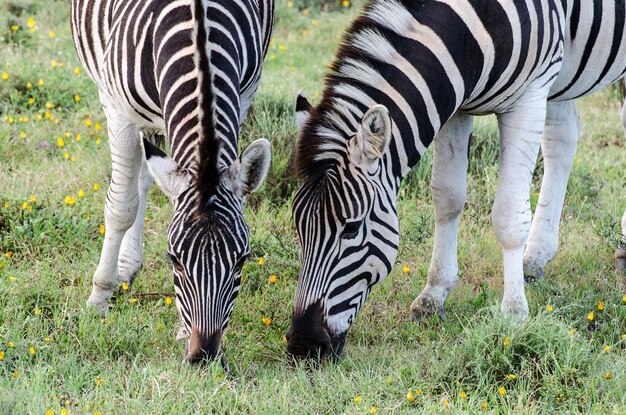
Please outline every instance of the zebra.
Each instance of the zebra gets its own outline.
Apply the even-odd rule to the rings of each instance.
[[[269,141],[262,139],[252,142],[239,158],[237,151],[238,134],[260,80],[262,65],[273,29],[274,0],[146,0],[71,0],[71,29],[79,59],[98,88],[100,100],[107,120],[112,163],[112,173],[105,206],[105,235],[99,262],[93,277],[93,286],[87,304],[106,312],[113,291],[121,282],[131,285],[142,265],[142,237],[148,191],[155,181],[171,201],[174,211],[168,230],[168,254],[172,263],[177,308],[182,322],[177,338],[187,342],[186,360],[194,363],[224,355],[220,347],[222,334],[228,323],[239,288],[242,267],[249,254],[249,231],[243,217],[244,197],[259,188],[268,172],[271,156]],[[169,157],[155,145],[166,136],[172,151]]]
[[[337,357],[343,350],[347,332],[373,286],[387,276],[396,260],[399,238],[396,198],[402,181],[432,142],[435,146],[431,187],[435,210],[434,248],[426,285],[410,307],[415,320],[434,314],[445,318],[443,302],[458,280],[457,245],[459,219],[466,196],[468,146],[474,116],[496,113],[500,132],[499,183],[492,211],[493,228],[503,253],[504,291],[500,307],[503,314],[518,320],[528,317],[528,306],[524,291],[524,269],[528,277],[554,257],[558,243],[558,227],[568,177],[571,169],[580,126],[573,99],[592,93],[620,78],[626,70],[625,6],[623,0],[422,0],[370,0],[347,31],[326,78],[322,100],[314,109],[302,95],[298,97],[295,110],[299,133],[294,164],[301,183],[292,201],[293,216],[301,247],[301,270],[294,300],[291,326],[287,334],[287,352],[297,357]],[[544,156],[545,172],[537,207],[532,223],[528,191],[540,145]]]

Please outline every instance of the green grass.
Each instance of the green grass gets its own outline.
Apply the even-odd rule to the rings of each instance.
[[[271,140],[275,157],[268,182],[246,207],[253,257],[245,269],[241,292],[224,342],[231,369],[227,374],[216,364],[202,370],[182,364],[183,346],[174,340],[178,319],[175,307],[164,302],[174,289],[165,250],[171,207],[157,188],[151,191],[146,229],[144,268],[130,295],[121,295],[105,321],[85,307],[102,240],[99,230],[110,169],[104,119],[94,86],[83,71],[74,74],[78,65],[70,38],[67,2],[34,0],[28,7],[0,5],[0,73],[7,72],[8,80],[0,80],[0,346],[0,414],[44,414],[48,408],[59,414],[63,407],[76,414],[140,413],[367,414],[375,405],[379,414],[483,413],[505,414],[586,413],[626,413],[626,316],[626,281],[612,271],[613,252],[620,240],[619,219],[624,209],[626,152],[619,119],[620,101],[612,89],[579,102],[584,127],[563,213],[560,251],[547,270],[547,282],[527,288],[532,317],[518,327],[500,316],[497,305],[502,293],[501,254],[490,224],[490,211],[497,183],[497,131],[492,117],[477,119],[470,169],[468,198],[461,225],[459,252],[461,280],[446,304],[448,321],[410,322],[409,305],[424,285],[432,246],[433,210],[428,186],[431,164],[429,153],[404,183],[398,207],[403,235],[397,265],[387,279],[374,289],[350,333],[345,355],[338,363],[324,363],[318,366],[292,365],[285,356],[282,338],[288,327],[298,272],[298,246],[288,205],[297,182],[289,166],[296,132],[293,111],[295,96],[301,89],[315,102],[322,89],[322,78],[342,32],[357,10],[353,8],[328,13],[287,7],[287,0],[278,0],[276,33],[265,67],[263,83],[244,128],[241,147],[261,136]],[[590,323],[586,317],[601,301],[606,305]],[[536,200],[541,172],[539,168],[530,199]],[[35,32],[29,32],[28,19],[35,16]],[[267,281],[272,273],[279,278],[275,285]],[[74,205],[64,203],[67,197],[77,197]],[[273,321],[268,327],[260,321],[265,316]],[[406,400],[410,390],[416,400]]]

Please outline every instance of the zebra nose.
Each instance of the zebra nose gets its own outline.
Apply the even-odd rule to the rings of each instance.
[[[208,334],[200,331],[196,327],[192,327],[186,359],[189,363],[194,364],[215,359],[220,353],[220,346],[222,334],[221,329],[212,334]]]
[[[306,309],[304,313],[294,312],[292,316],[292,324],[287,334],[287,353],[296,358],[324,358],[329,356],[332,352],[331,339],[329,332],[323,320],[323,309],[320,304],[316,303]]]

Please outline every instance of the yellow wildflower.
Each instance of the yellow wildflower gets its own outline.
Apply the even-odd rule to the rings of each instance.
[[[481,409],[484,411],[486,411],[488,407],[488,405],[486,401],[481,404]]]
[[[9,203],[7,202],[4,203],[4,208],[7,209],[9,208]]]
[[[128,283],[129,282],[122,282],[122,288],[124,291],[128,291],[129,286]]]
[[[386,379],[386,381],[389,385],[390,384],[393,382],[393,378],[392,376],[388,376]]]
[[[96,386],[100,386],[104,381],[104,379],[99,377],[97,377],[94,381],[94,382]]]
[[[64,146],[64,141],[62,137],[58,137],[57,140],[57,144],[59,148],[63,148]]]
[[[51,66],[53,69],[58,67],[58,62],[56,60],[52,60],[51,62]]]
[[[63,157],[67,160],[71,159],[70,158],[70,153],[67,151],[66,150],[63,154]]]
[[[7,72],[3,72],[2,74],[2,78],[4,81],[8,80],[9,76]]]
[[[61,415],[68,415],[68,413],[67,409],[63,408],[62,407],[60,414]]]
[[[34,27],[36,23],[34,18],[33,17],[29,17],[27,21],[27,24],[29,28],[33,28]]]
[[[503,345],[506,346],[508,346],[510,342],[508,337],[506,337],[503,341]]]
[[[289,8],[293,7],[293,2],[291,1],[289,1],[288,0],[287,5]]]
[[[75,67],[74,72],[77,75],[79,75],[81,70],[80,67]]]
[[[311,22],[311,24],[315,26],[318,23],[316,19],[312,19]]]
[[[7,123],[11,125],[12,123],[13,125],[14,121],[13,117],[7,117],[6,119]]]
[[[86,128],[87,126],[88,128],[91,127],[92,123],[92,122],[88,117],[85,121]]]
[[[409,272],[411,271],[409,267],[405,264],[406,265],[403,265],[402,269],[405,274],[411,273]]]
[[[271,323],[271,319],[267,317],[263,317],[262,320],[263,323],[267,326],[269,326]]]
[[[460,398],[462,399],[466,399],[467,395],[465,391],[463,389],[460,393]]]
[[[282,51],[288,50],[287,49],[287,47],[286,46],[281,44],[281,45],[278,46],[278,49]]]
[[[548,312],[552,312],[553,311],[553,307],[552,305],[548,305],[546,308],[547,313]]]
[[[165,299],[165,304],[167,305],[171,305],[173,302],[172,298],[168,296]]]
[[[84,198],[85,197],[85,193],[84,190],[80,189],[78,193],[78,197],[80,198]]]
[[[604,309],[604,303],[603,301],[599,301],[598,305],[597,306],[598,311],[603,311]]]
[[[95,142],[97,143],[95,144],[101,144],[101,138],[99,137],[97,137]]]
[[[45,342],[49,343],[51,340],[51,338],[47,336],[47,337],[44,338]]]
[[[27,135],[24,131],[21,131],[20,134],[20,138],[24,139],[25,137],[26,139]]]
[[[607,380],[612,378],[612,373],[613,372],[609,371],[607,373],[606,371],[605,378],[606,380],[607,378]]]
[[[14,378],[16,378],[20,375],[19,374],[18,370],[14,370],[13,375]]]
[[[56,36],[56,35],[55,31],[50,31],[49,34],[50,39],[54,39]]]
[[[446,398],[444,398],[442,402],[442,405],[447,408],[449,408],[450,404],[448,399]]]
[[[587,319],[590,321],[593,321],[595,317],[595,313],[596,312],[592,311],[587,315]]]
[[[265,260],[265,258],[264,257],[260,257],[258,260],[258,265],[262,266],[264,264]]]
[[[99,189],[99,185],[98,183],[94,183],[93,188],[94,191],[98,191]]]
[[[11,282],[15,280],[15,277],[13,275],[9,275],[8,278],[10,282],[11,280]]]
[[[362,399],[363,398],[359,395],[353,398],[354,403],[359,404],[361,403]]]
[[[81,141],[81,134],[76,134],[76,140],[77,142]]]
[[[26,84],[26,88],[29,89],[31,89],[33,85],[32,84],[31,82],[27,82]]]
[[[303,31],[302,29],[302,36],[306,36],[304,37],[308,36],[308,32],[309,34],[308,30],[304,29]]]
[[[11,28],[12,31],[17,31],[19,30],[19,26],[15,25],[12,25]]]
[[[516,375],[512,374],[508,374],[507,377],[509,379],[514,380],[516,379]]]
[[[7,347],[10,348],[14,348],[15,346],[14,342],[10,341],[7,343]]]
[[[499,394],[502,396],[504,396],[506,394],[506,390],[505,387],[501,386],[498,390]]]
[[[276,275],[272,274],[272,276],[271,274],[269,278],[269,282],[270,284],[274,284],[277,282],[277,278]]]
[[[371,415],[372,414],[376,414],[377,413],[377,409],[376,406],[372,406],[370,410]]]
[[[287,343],[287,339],[285,334],[282,339],[284,345],[285,344]]]
[[[625,303],[626,305],[626,295],[624,295],[622,299],[623,303]]]
[[[30,346],[29,349],[29,354],[33,355],[32,356],[36,355],[36,349],[32,346]]]
[[[39,87],[43,87],[44,86],[44,82],[43,79],[39,79],[38,81],[38,85]]]
[[[350,5],[350,1],[348,0],[343,0],[342,3],[343,6],[345,7],[349,7]]]
[[[101,129],[101,124],[99,123],[95,123],[94,128],[97,132],[98,131]]]
[[[42,310],[40,308],[36,308],[34,311],[34,315],[36,316],[40,316],[42,314]]]
[[[31,97],[31,98],[28,99],[28,104],[31,105],[35,103],[35,99]],[[37,119],[37,116],[36,117]]]
[[[134,304],[138,302],[138,299],[136,298],[131,298],[129,301],[130,304]]]
[[[162,331],[164,328],[164,324],[162,323],[158,323],[156,327],[157,332],[158,331]]]
[[[603,349],[606,353],[607,352],[611,349],[611,346],[607,345],[605,345]]]
[[[55,413],[52,409],[48,409],[45,411],[45,415],[55,415]]]
[[[75,102],[78,103],[79,103],[81,99],[80,95],[76,94],[74,97]]]
[[[4,360],[5,353],[4,351],[0,351],[0,361]]]
[[[99,228],[99,233],[102,235],[106,234],[105,233],[105,227],[104,225],[100,225]]]
[[[408,391],[407,396],[406,394],[406,399],[410,402],[414,402],[416,399],[412,392],[413,391]]]
[[[92,414],[94,415],[101,415],[103,414],[99,411],[97,411]]]

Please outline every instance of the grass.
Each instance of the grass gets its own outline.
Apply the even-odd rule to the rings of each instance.
[[[165,249],[171,207],[157,188],[150,193],[146,231],[144,268],[131,294],[121,295],[104,321],[85,307],[102,240],[103,205],[110,172],[105,123],[94,86],[78,67],[69,32],[67,3],[36,0],[25,6],[21,3],[0,5],[0,74],[7,72],[7,80],[0,79],[0,342],[0,413],[37,414],[65,409],[77,414],[193,413],[310,414],[361,414],[412,413],[626,413],[626,282],[612,270],[613,252],[620,241],[619,220],[624,207],[626,154],[619,118],[620,100],[612,89],[579,102],[583,128],[563,215],[560,252],[547,269],[547,282],[527,287],[531,317],[519,327],[501,317],[497,305],[502,293],[501,255],[489,221],[497,180],[497,133],[493,117],[477,119],[466,208],[462,218],[459,252],[461,280],[447,302],[448,321],[430,320],[418,325],[410,321],[409,305],[424,285],[432,245],[433,217],[428,184],[431,164],[429,153],[404,182],[398,207],[403,235],[397,265],[387,279],[373,290],[349,335],[345,356],[337,363],[324,363],[318,366],[294,365],[285,358],[282,338],[288,327],[298,272],[298,247],[288,205],[297,183],[289,167],[296,132],[293,114],[295,96],[301,89],[315,102],[322,88],[322,78],[343,29],[356,13],[355,7],[326,12],[288,7],[286,0],[278,0],[276,33],[265,67],[263,83],[245,125],[241,146],[261,136],[271,140],[275,156],[268,182],[246,207],[254,259],[246,265],[240,295],[224,341],[231,370],[226,374],[218,364],[202,370],[181,363],[184,346],[174,341],[178,318],[174,306],[165,302],[174,290]],[[538,168],[531,198],[535,204],[542,169]],[[593,322],[586,318],[595,309]]]

